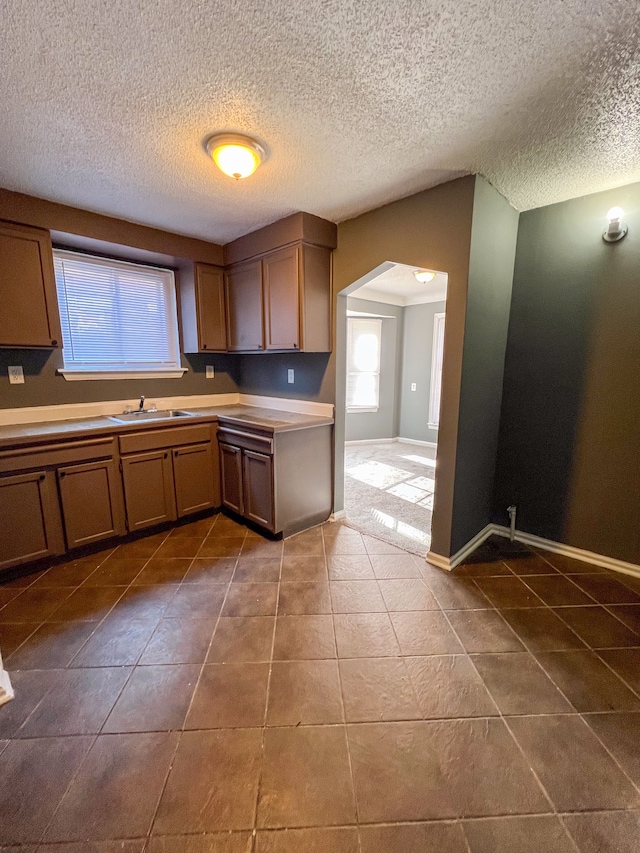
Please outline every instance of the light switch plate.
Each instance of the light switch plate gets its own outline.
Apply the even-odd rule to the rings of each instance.
[[[215,374],[214,365],[206,365],[206,377],[207,379],[211,379],[215,378]]]
[[[24,375],[22,366],[8,366],[8,375],[10,384],[24,384]]]
[[[294,381],[294,369],[288,369],[288,383],[293,385]]]
[[[416,391],[417,389],[417,384],[415,383],[411,383],[411,391]]]

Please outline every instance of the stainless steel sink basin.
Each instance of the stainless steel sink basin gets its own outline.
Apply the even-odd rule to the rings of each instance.
[[[185,417],[192,417],[193,413],[180,410],[165,410],[151,411],[147,410],[141,411],[135,411],[112,416],[107,416],[109,420],[119,423],[129,423],[141,421],[145,421],[162,420]]]

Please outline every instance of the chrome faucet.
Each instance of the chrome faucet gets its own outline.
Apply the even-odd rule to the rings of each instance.
[[[139,411],[141,412],[144,411],[144,407],[145,399],[144,395],[141,395],[140,400],[138,412]]]

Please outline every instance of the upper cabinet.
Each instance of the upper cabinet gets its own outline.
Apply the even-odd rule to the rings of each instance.
[[[336,246],[336,228],[334,224],[301,212],[225,245],[228,349],[237,352],[280,351],[330,352],[332,348],[332,315],[331,250]]]
[[[52,248],[49,232],[42,230],[0,221],[0,324],[0,346],[21,348],[52,347],[62,347],[62,339],[58,309],[52,255]]]
[[[185,353],[202,352],[227,352],[227,335],[226,320],[224,274],[221,268],[207,264],[195,263],[192,268],[180,272],[180,291],[183,333],[183,349]]]
[[[246,352],[264,350],[264,328],[261,260],[237,265],[226,273],[226,288],[228,331],[228,350],[234,352]]]

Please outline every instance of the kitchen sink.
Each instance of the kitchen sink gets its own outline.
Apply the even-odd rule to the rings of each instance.
[[[109,420],[119,423],[131,423],[141,421],[165,420],[184,417],[192,417],[193,413],[180,410],[161,410],[153,411],[147,410],[137,411],[127,412],[119,415],[107,416]]]

